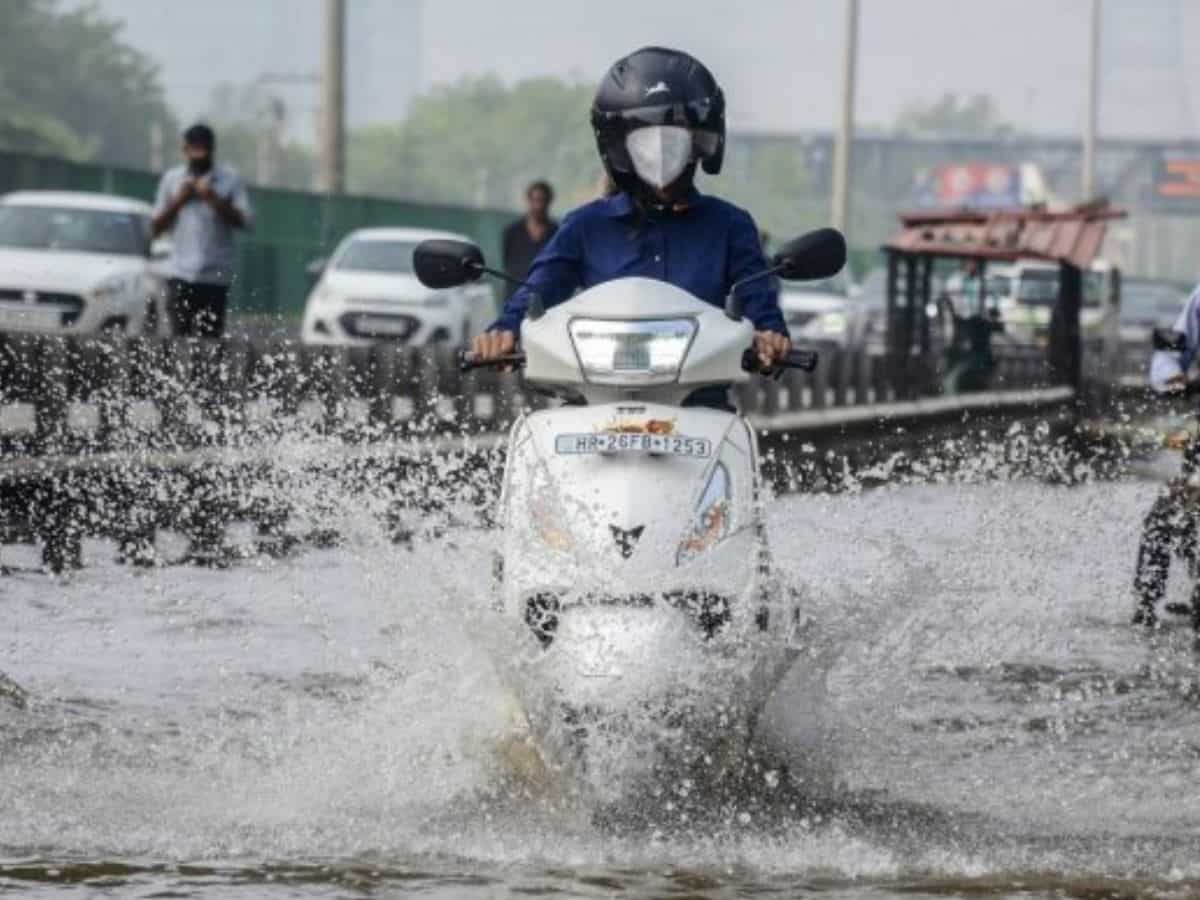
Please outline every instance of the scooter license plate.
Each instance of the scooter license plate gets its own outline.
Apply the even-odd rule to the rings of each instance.
[[[637,453],[672,455],[702,458],[711,457],[712,445],[710,439],[673,435],[661,435],[641,433],[602,433],[561,434],[556,436],[555,447],[557,454],[604,454]]]

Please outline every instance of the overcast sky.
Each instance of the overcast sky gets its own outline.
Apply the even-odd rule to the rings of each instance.
[[[397,67],[412,84],[396,85],[405,94],[469,74],[494,72],[508,80],[546,73],[595,81],[613,59],[635,47],[655,42],[687,49],[710,65],[727,91],[732,125],[751,131],[831,130],[836,120],[843,0],[371,0],[414,8],[407,20],[420,35],[414,51],[412,35],[396,35],[396,54],[420,54],[420,69]],[[1089,0],[861,0],[857,121],[864,126],[890,127],[906,104],[935,99],[946,92],[993,94],[1004,117],[1019,127],[1052,134],[1078,134],[1083,118]],[[128,22],[127,38],[160,60],[170,97],[184,117],[199,113],[207,96],[206,80],[251,80],[259,69],[318,69],[321,0],[208,0],[196,4],[171,0],[99,0],[102,9]],[[1199,137],[1192,95],[1200,86],[1200,22],[1200,0],[1104,0],[1101,132],[1120,136]]]

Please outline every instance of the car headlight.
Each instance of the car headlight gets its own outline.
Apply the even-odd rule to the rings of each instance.
[[[105,302],[120,299],[128,293],[132,279],[125,276],[111,276],[104,279],[92,289],[92,297],[99,302]]]
[[[847,324],[847,319],[844,313],[838,312],[829,312],[820,316],[818,320],[818,327],[821,332],[828,335],[839,335],[844,332]]]
[[[590,383],[605,385],[646,385],[669,384],[676,379],[697,328],[696,322],[691,319],[620,321],[588,319],[573,319],[569,326],[570,336],[585,378]]]
[[[728,535],[731,515],[730,480],[724,464],[717,463],[698,505],[696,518],[691,530],[680,543],[677,554],[677,564],[691,559],[709,550]]]
[[[336,292],[328,286],[324,285],[318,285],[311,295],[311,303],[314,305],[325,305],[334,302],[337,298]]]

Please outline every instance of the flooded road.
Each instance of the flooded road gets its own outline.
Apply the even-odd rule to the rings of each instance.
[[[821,734],[796,734],[788,714],[807,700],[786,683],[771,709],[770,732],[795,758],[793,773],[812,782],[750,812],[725,807],[692,827],[648,832],[597,827],[585,810],[508,790],[494,747],[506,724],[497,677],[469,634],[485,610],[490,556],[486,538],[462,533],[399,550],[364,522],[341,549],[307,551],[288,560],[250,559],[224,571],[176,567],[136,572],[114,565],[110,545],[87,544],[88,568],[61,581],[36,572],[31,548],[5,548],[4,562],[18,571],[0,579],[0,671],[21,687],[0,692],[0,892],[38,896],[305,897],[380,896],[485,897],[537,894],[554,897],[945,896],[1187,897],[1200,893],[1200,669],[1190,633],[1178,627],[1150,637],[1129,628],[1129,583],[1141,520],[1156,487],[1143,481],[1064,488],[1019,482],[885,488],[863,494],[786,498],[770,508],[774,549],[790,580],[805,586],[832,658]]]

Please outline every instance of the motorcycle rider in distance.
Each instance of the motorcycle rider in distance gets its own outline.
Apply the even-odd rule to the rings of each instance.
[[[1152,627],[1157,624],[1159,604],[1165,592],[1172,553],[1177,550],[1192,561],[1200,561],[1200,550],[1197,546],[1197,530],[1200,524],[1200,440],[1190,435],[1183,446],[1183,461],[1180,476],[1168,483],[1154,503],[1146,517],[1137,559],[1134,587],[1136,607],[1133,623]],[[1187,374],[1200,351],[1200,287],[1196,288],[1186,302],[1173,329],[1184,336],[1184,349],[1180,351],[1156,350],[1151,359],[1150,379],[1153,389],[1160,394],[1183,392],[1187,387]],[[1192,598],[1193,625],[1200,630],[1200,582]]]
[[[620,277],[639,276],[670,282],[705,301],[722,307],[732,283],[768,268],[755,222],[747,212],[716,197],[703,195],[693,185],[697,164],[714,176],[721,170],[725,138],[725,102],[723,92],[706,66],[684,52],[648,46],[614,63],[601,82],[590,114],[601,162],[616,191],[571,212],[531,266],[526,283],[508,299],[498,320],[471,344],[476,359],[496,359],[514,351],[522,320],[535,294],[547,308],[568,299],[575,291]],[[746,314],[756,329],[754,344],[761,363],[767,369],[788,354],[792,344],[779,306],[775,279],[763,277],[740,288]],[[703,389],[687,402],[728,408],[726,389]]]

